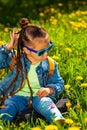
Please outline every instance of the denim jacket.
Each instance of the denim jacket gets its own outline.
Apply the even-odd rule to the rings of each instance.
[[[58,67],[55,61],[54,60],[55,68],[52,76],[48,77],[49,68],[49,64],[47,59],[43,61],[42,61],[36,69],[36,71],[40,84],[41,87],[45,87],[50,86],[54,89],[54,94],[48,96],[51,96],[54,100],[54,98],[57,99],[59,95],[64,89],[64,81],[60,75],[58,71]],[[14,54],[13,52],[6,49],[5,45],[2,45],[0,48],[0,69],[7,68],[9,68],[10,63]],[[16,72],[16,66],[14,66],[14,69],[7,74],[0,82],[0,97],[3,93],[6,97],[9,94],[12,89],[12,87],[11,87],[6,91],[4,93],[4,90],[11,82],[15,76]],[[30,68],[30,64],[31,65],[29,60],[26,57],[25,53],[23,53],[21,57],[21,61],[23,69],[23,74],[25,79],[27,73],[25,72],[24,65],[25,64],[26,68],[27,72],[28,72]],[[14,85],[15,85],[15,89],[12,91],[16,91],[19,88],[21,79],[21,76],[19,72],[18,77],[16,83],[11,84]],[[25,63],[23,62],[25,61]]]

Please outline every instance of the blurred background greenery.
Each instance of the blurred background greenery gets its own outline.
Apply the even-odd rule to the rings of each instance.
[[[31,19],[32,20],[41,20],[40,13],[45,11],[47,15],[41,18],[45,21],[44,22],[46,22],[46,20],[50,18],[50,15],[55,15],[55,13],[57,12],[53,11],[53,14],[48,11],[47,13],[47,8],[53,8],[58,10],[62,13],[67,12],[65,13],[70,13],[73,9],[73,11],[76,10],[80,9],[85,10],[87,9],[87,0],[35,0],[37,1],[33,0],[11,0],[13,1],[9,0],[0,0],[0,24],[5,24],[3,25],[12,27],[15,26],[17,22],[18,22],[20,18],[25,17],[27,17]],[[52,13],[52,10],[51,11]]]

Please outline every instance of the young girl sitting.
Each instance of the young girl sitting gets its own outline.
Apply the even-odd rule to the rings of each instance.
[[[0,69],[6,68],[10,68],[11,71],[5,77],[0,83],[0,98],[4,100],[3,105],[1,110],[0,108],[1,119],[6,121],[6,122],[10,121],[11,122],[14,118],[18,112],[25,110],[29,107],[30,108],[31,106],[39,113],[45,117],[49,122],[50,122],[54,121],[51,119],[57,120],[61,123],[65,120],[58,109],[55,104],[57,102],[59,95],[64,89],[64,82],[58,71],[58,67],[55,61],[54,60],[55,68],[53,75],[49,77],[48,75],[49,69],[49,65],[47,57],[48,57],[48,53],[51,49],[53,45],[53,42],[51,42],[48,33],[41,27],[37,25],[29,24],[29,22],[27,18],[22,18],[20,21],[21,30],[17,33],[11,32],[10,35],[11,40],[10,40],[9,44],[5,44],[0,47]],[[16,48],[15,50],[14,52],[14,48]]]

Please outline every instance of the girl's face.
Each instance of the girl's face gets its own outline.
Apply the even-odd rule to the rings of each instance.
[[[47,41],[39,39],[35,39],[33,42],[33,43],[30,47],[28,44],[24,45],[23,49],[26,54],[28,59],[31,58],[32,58],[37,61],[39,61],[46,60],[48,55],[48,51],[50,50],[52,46],[51,43],[50,43]]]

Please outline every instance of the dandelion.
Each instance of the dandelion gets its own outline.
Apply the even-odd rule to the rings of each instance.
[[[77,10],[76,12],[76,16],[77,14],[78,16],[81,15],[81,11],[79,10]]]
[[[81,107],[80,104],[81,103],[77,103],[76,107],[79,108]]]
[[[72,127],[68,128],[68,130],[80,130],[80,128],[78,127]]]
[[[65,118],[65,123],[68,124],[73,124],[74,123],[72,119],[68,118],[66,120]]]
[[[58,3],[58,6],[61,7],[63,6],[63,3]]]
[[[72,102],[66,102],[66,107],[69,108],[70,108],[72,104],[70,103]]]
[[[65,48],[66,52],[71,53],[72,53],[72,52],[71,48]]]
[[[63,15],[61,13],[58,13],[58,18],[59,18]]]
[[[77,31],[78,31],[78,28],[76,27],[72,28]]]
[[[73,26],[75,26],[75,22],[71,21],[69,23]]]
[[[69,90],[70,86],[69,84],[68,84],[64,86],[66,90]]]
[[[64,44],[62,43],[58,44],[61,46],[64,46]]]
[[[45,130],[58,130],[57,126],[55,125],[50,125],[46,126]]]
[[[38,127],[34,127],[30,130],[42,130]]]
[[[81,87],[85,87],[86,88],[87,87],[87,83],[83,83],[82,82]]]
[[[75,17],[75,13],[71,13],[69,16],[69,18]]]
[[[8,32],[9,30],[6,26],[4,29],[5,32]]]
[[[76,80],[81,80],[79,81],[83,80],[83,77],[82,76],[78,76],[77,75]]]
[[[39,13],[39,16],[42,16],[40,17],[44,16],[44,13],[40,12],[42,13]]]
[[[54,19],[52,22],[53,25],[56,25],[57,23],[57,19]]]
[[[4,42],[0,41],[0,45],[4,44],[2,43]]]
[[[87,53],[86,51],[86,55],[87,57]]]
[[[85,119],[85,123],[87,123],[87,116]]]
[[[59,57],[55,55],[52,57],[54,60],[58,60],[59,58]]]
[[[56,11],[54,8],[50,8],[50,11],[53,13],[57,12]]]
[[[87,11],[81,11],[81,14],[86,15],[87,15]]]
[[[51,21],[52,20],[56,18],[53,16],[50,17]]]

